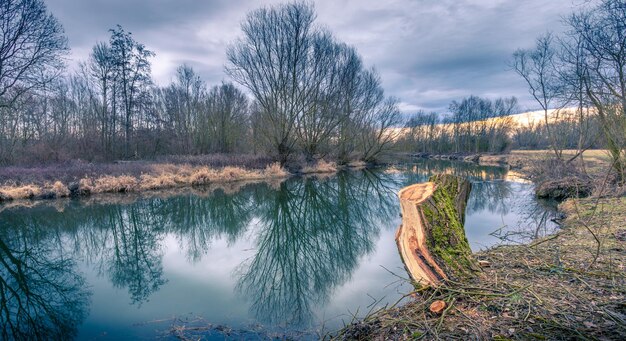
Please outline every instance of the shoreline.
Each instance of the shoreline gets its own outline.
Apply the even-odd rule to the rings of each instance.
[[[128,163],[116,164],[115,172],[106,172],[112,164],[107,164],[96,166],[96,174],[85,175],[68,179],[37,180],[20,183],[13,181],[6,181],[0,188],[0,204],[19,201],[34,201],[67,198],[86,197],[96,194],[131,193],[221,185],[236,183],[249,183],[272,182],[296,176],[314,174],[333,174],[344,169],[361,169],[371,166],[361,162],[354,162],[340,167],[333,162],[319,160],[314,164],[302,166],[299,170],[290,172],[276,163],[271,163],[262,168],[249,168],[245,166],[232,166],[214,167],[203,165],[143,162],[139,164]],[[98,174],[98,166],[102,169]],[[140,168],[136,171],[133,167]],[[126,170],[124,164],[128,165]]]
[[[411,158],[440,160],[446,160],[463,162],[474,163],[483,166],[505,166],[511,167],[509,160],[510,154],[499,154],[477,153],[457,153],[443,154],[421,153],[406,154]]]
[[[476,279],[460,283],[452,281],[436,289],[417,288],[391,307],[385,307],[347,326],[331,338],[340,340],[433,339],[552,340],[591,339],[619,340],[626,336],[626,327],[622,324],[626,311],[626,254],[623,250],[626,230],[617,226],[601,227],[616,213],[615,206],[619,205],[618,219],[626,219],[626,198],[600,200],[601,209],[597,212],[591,199],[569,200],[561,204],[560,211],[567,213],[563,228],[556,233],[523,245],[502,245],[473,254],[484,265]],[[596,246],[587,229],[589,224],[583,217],[595,211],[598,216],[592,227],[603,242],[594,260]],[[446,310],[439,314],[429,311],[430,304],[439,300],[446,302]]]
[[[561,202],[557,209],[566,217],[560,222],[561,228],[551,234],[525,244],[496,246],[473,254],[483,265],[476,278],[462,283],[451,281],[438,288],[417,288],[392,306],[382,308],[336,332],[331,338],[340,340],[399,339],[489,339],[498,340],[533,339],[540,340],[599,339],[618,340],[626,337],[626,226],[626,197],[593,197],[589,198],[571,198]],[[529,179],[534,180],[529,171],[538,154],[534,152],[520,152],[506,156],[494,156],[498,159],[515,160],[515,169]],[[432,313],[428,307],[435,301],[444,301],[447,308],[441,313]]]

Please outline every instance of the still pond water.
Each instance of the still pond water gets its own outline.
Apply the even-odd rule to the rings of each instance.
[[[0,206],[0,314],[1,338],[89,339],[96,340],[175,338],[177,333],[210,339],[314,338],[372,310],[395,302],[411,288],[397,276],[406,277],[394,240],[394,233],[400,222],[397,191],[406,185],[425,181],[432,173],[449,172],[471,177],[473,185],[466,213],[466,232],[471,245],[475,251],[501,243],[519,243],[549,233],[557,227],[550,220],[555,212],[552,204],[533,199],[532,184],[512,179],[503,168],[439,161],[422,161],[384,170],[343,172],[331,177],[294,178],[275,184],[232,185],[227,188],[181,191],[177,194],[140,196],[124,195],[49,202],[31,208]]]

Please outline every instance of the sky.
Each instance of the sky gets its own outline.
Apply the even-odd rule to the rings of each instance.
[[[446,112],[450,102],[471,95],[492,98],[517,96],[522,110],[529,110],[537,107],[529,95],[524,82],[509,66],[512,54],[519,48],[532,48],[536,37],[548,31],[557,32],[563,31],[562,18],[583,5],[586,0],[349,0],[318,0],[313,2],[317,13],[317,23],[331,30],[339,40],[356,47],[367,66],[374,66],[380,75],[387,95],[399,97],[401,110],[408,115],[418,110]],[[240,24],[248,12],[260,7],[285,1],[219,0],[45,0],[49,9],[63,25],[71,48],[70,67],[87,58],[91,49],[97,41],[108,41],[108,30],[118,24],[132,33],[134,38],[156,54],[152,61],[153,77],[158,85],[167,85],[173,80],[176,67],[184,63],[192,66],[209,86],[230,80],[224,72],[226,61],[226,47],[241,35]]]

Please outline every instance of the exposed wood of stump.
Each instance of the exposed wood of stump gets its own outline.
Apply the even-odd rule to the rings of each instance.
[[[411,277],[417,284],[429,286],[437,286],[447,279],[459,280],[472,275],[479,268],[472,254],[464,229],[464,212],[472,185],[465,179],[451,175],[444,174],[431,177],[430,182],[412,185],[404,188],[399,192],[402,215],[402,224],[396,233],[396,242],[403,261]]]

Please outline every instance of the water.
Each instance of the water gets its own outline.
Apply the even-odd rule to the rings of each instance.
[[[532,184],[510,180],[505,169],[442,161],[425,161],[387,170],[345,172],[329,177],[292,178],[281,183],[241,185],[144,195],[95,196],[87,199],[46,202],[30,207],[0,207],[0,326],[3,338],[151,339],[156,337],[175,338],[178,333],[212,339],[315,338],[375,309],[395,302],[411,288],[399,277],[406,277],[394,240],[394,233],[400,223],[397,190],[407,185],[424,181],[434,172],[450,172],[471,177],[473,186],[466,214],[466,231],[472,248],[476,251],[500,243],[519,243],[552,232],[555,226],[550,220],[554,210],[551,204],[533,199]]]

